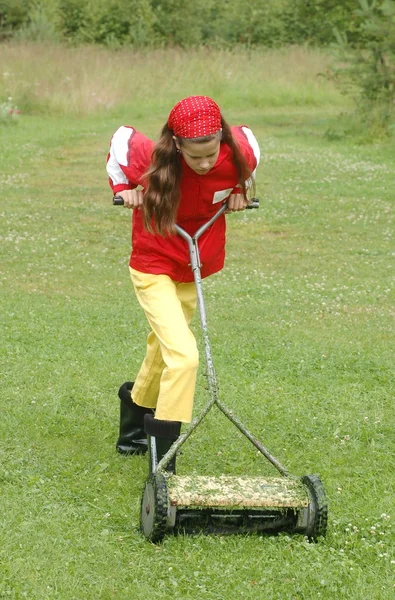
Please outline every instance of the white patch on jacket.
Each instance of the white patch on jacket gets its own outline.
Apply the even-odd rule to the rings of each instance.
[[[213,204],[219,203],[229,196],[233,189],[234,188],[229,188],[227,189],[218,191],[214,193],[213,200]]]

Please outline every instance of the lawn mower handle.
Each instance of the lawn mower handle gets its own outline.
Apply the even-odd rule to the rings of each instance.
[[[250,202],[246,207],[248,209],[259,208],[259,199],[257,198],[252,198]],[[113,205],[117,206],[121,206],[124,205],[124,201],[122,197],[116,194],[113,198]],[[227,201],[221,208],[220,211],[225,205],[227,209]]]

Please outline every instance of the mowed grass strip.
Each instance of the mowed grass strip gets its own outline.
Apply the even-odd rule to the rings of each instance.
[[[262,208],[228,218],[227,266],[222,273],[205,281],[209,329],[222,398],[294,474],[319,473],[325,485],[330,507],[328,537],[316,545],[309,544],[300,536],[169,536],[160,547],[146,543],[138,531],[139,504],[148,466],[144,458],[123,458],[115,454],[118,415],[117,388],[136,373],[143,356],[147,326],[132,292],[127,269],[130,244],[130,212],[112,206],[104,168],[109,139],[117,125],[130,119],[98,116],[75,119],[38,116],[22,118],[17,126],[1,130],[2,257],[1,264],[2,304],[1,473],[0,597],[33,600],[113,598],[239,599],[392,598],[394,591],[394,478],[393,471],[394,317],[393,170],[390,149],[330,143],[321,136],[331,115],[321,111],[232,111],[230,121],[252,123],[263,152],[257,186]],[[215,409],[185,446],[179,461],[179,474],[277,474]],[[164,120],[146,115],[132,124],[154,136]],[[196,397],[196,412],[207,400],[202,366]],[[199,338],[199,323],[196,317],[192,327]]]

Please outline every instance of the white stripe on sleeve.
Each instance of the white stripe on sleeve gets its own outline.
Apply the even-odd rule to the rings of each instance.
[[[260,151],[259,145],[253,133],[250,129],[246,127],[242,127],[242,129],[246,136],[250,145],[252,148],[258,165],[260,161],[261,152]]]
[[[242,129],[245,134],[250,145],[252,149],[257,162],[257,167],[261,159],[260,158],[261,154],[259,145],[252,131],[247,127],[242,127]],[[245,186],[250,187],[251,183],[250,179],[256,179],[255,178],[256,168],[255,168],[249,180],[248,179]]]
[[[114,133],[111,143],[109,157],[107,164],[107,172],[113,183],[113,185],[124,184],[128,184],[129,182],[122,170],[120,165],[127,166],[127,157],[129,148],[128,143],[130,137],[134,131],[133,128],[122,126]]]

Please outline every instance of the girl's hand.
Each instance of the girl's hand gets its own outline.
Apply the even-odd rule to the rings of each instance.
[[[247,202],[244,197],[243,194],[231,194],[228,200],[228,207],[226,211],[225,212],[227,213],[244,210],[247,206]]]
[[[132,189],[134,190],[124,190],[116,194],[124,199],[124,207],[131,209],[140,208],[143,204],[143,190]]]

